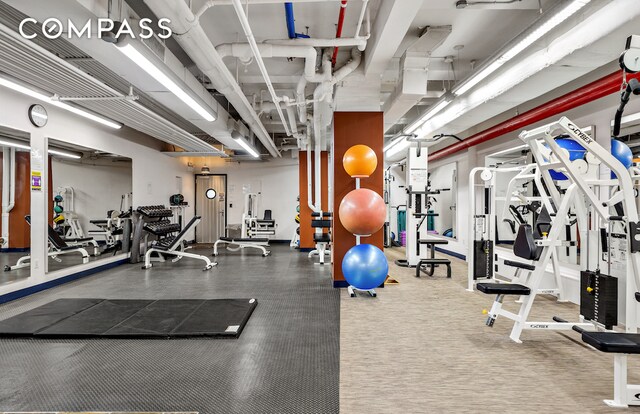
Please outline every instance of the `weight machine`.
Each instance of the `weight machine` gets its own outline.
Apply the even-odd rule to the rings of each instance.
[[[529,147],[536,162],[536,169],[545,185],[538,188],[546,188],[553,203],[548,213],[549,222],[546,228],[537,227],[540,237],[535,237],[531,226],[527,224],[521,225],[514,243],[514,254],[531,261],[526,264],[531,273],[527,284],[479,283],[475,286],[484,293],[497,295],[486,324],[491,326],[500,315],[512,320],[514,324],[510,337],[514,341],[519,343],[522,329],[562,330],[579,329],[583,331],[593,331],[604,328],[611,329],[617,322],[617,318],[603,323],[598,314],[598,308],[616,305],[606,303],[607,297],[618,296],[599,292],[605,286],[597,286],[601,280],[599,271],[591,272],[587,270],[593,246],[587,246],[587,260],[581,260],[581,277],[587,293],[597,295],[594,301],[595,315],[587,315],[585,307],[581,308],[581,321],[575,324],[555,317],[553,322],[529,322],[528,317],[539,287],[556,250],[568,242],[561,240],[561,234],[570,218],[569,213],[571,207],[575,209],[582,240],[589,242],[589,217],[598,217],[600,230],[615,223],[623,224],[628,231],[625,241],[627,254],[625,255],[626,273],[623,277],[626,284],[626,318],[625,323],[628,332],[637,330],[637,313],[634,295],[640,282],[640,225],[635,200],[633,180],[640,180],[639,170],[632,176],[617,159],[567,118],[563,117],[558,122],[521,133],[520,137]],[[558,131],[567,135],[586,150],[585,159],[570,160],[568,152],[559,146],[555,139]],[[501,308],[505,295],[519,295],[522,300],[519,312],[515,314]],[[560,194],[551,175],[551,171],[560,171],[568,177],[566,192]],[[615,173],[617,179],[604,179],[598,175],[600,165],[605,166]],[[609,213],[615,207],[616,213]],[[588,285],[593,280],[594,287]]]
[[[515,283],[526,282],[530,276],[532,264],[530,260],[526,263],[517,262],[518,256],[512,252],[500,251],[494,248],[499,236],[498,229],[501,223],[507,223],[516,237],[519,227],[530,223],[524,216],[524,210],[533,214],[534,221],[544,213],[547,217],[555,211],[555,202],[559,203],[560,194],[554,185],[554,198],[550,195],[542,181],[540,170],[535,163],[514,167],[476,167],[470,173],[469,198],[472,211],[469,224],[474,233],[469,242],[468,291],[473,291],[477,280],[486,279],[494,283]],[[558,261],[560,250],[554,249],[551,261],[553,269],[553,284],[537,288],[537,294],[555,295],[559,301],[564,301],[565,297]],[[501,175],[511,176],[504,197],[497,193]],[[483,188],[485,198],[482,213],[477,215],[477,188]],[[513,275],[498,271],[501,264],[513,270]],[[534,185],[538,195],[533,195],[533,189],[524,191]],[[503,203],[502,208],[498,208],[499,201]],[[477,183],[478,175],[482,183]],[[537,236],[542,236],[539,230]],[[500,211],[500,216],[495,212]]]
[[[246,193],[244,196],[244,209],[242,217],[242,223],[241,230],[242,238],[268,238],[271,236],[275,235],[277,225],[276,224],[272,217],[272,211],[268,209],[264,211],[264,215],[262,219],[258,218],[258,214],[260,207],[260,193]]]

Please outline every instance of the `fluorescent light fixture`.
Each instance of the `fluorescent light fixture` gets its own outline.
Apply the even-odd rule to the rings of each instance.
[[[424,114],[409,127],[405,131],[410,134],[414,132],[418,129],[427,121],[438,113],[448,105],[451,101],[451,96],[444,96],[440,101],[435,104]]]
[[[2,138],[1,140],[0,138],[0,146],[12,147],[26,150],[30,150],[30,146],[25,144],[23,144],[18,141],[14,140],[10,140]]]
[[[51,105],[68,111],[106,126],[116,129],[120,129],[122,125],[106,118],[99,116],[87,111],[63,102],[52,100],[52,97],[44,94],[0,76],[0,85],[4,86],[15,91],[26,95]]]
[[[63,157],[74,159],[80,159],[83,157],[80,155],[67,151],[59,149],[53,149],[49,148],[48,151],[49,154],[57,155]]]
[[[400,141],[396,142],[393,146],[389,148],[384,152],[387,157],[391,157],[406,149],[410,146],[410,143],[404,136]]]
[[[528,145],[524,144],[522,145],[500,151],[490,154],[486,155],[486,157],[495,157],[506,154],[516,151],[521,150],[528,148]]]
[[[29,151],[31,150],[31,147],[25,143],[21,141],[12,139],[4,138],[0,138],[0,147],[4,147],[2,146],[17,148]],[[81,155],[73,152],[60,149],[52,149],[48,149],[48,153],[64,157],[75,159],[80,159]]]
[[[118,50],[170,91],[177,97],[186,104],[207,121],[212,122],[216,120],[216,115],[207,109],[193,98],[180,86],[175,82],[150,60],[134,47],[132,43],[128,43],[118,47]]]
[[[255,158],[259,158],[260,156],[256,151],[256,150],[249,145],[242,137],[238,137],[233,139],[246,151],[252,156]]]
[[[573,0],[565,7],[547,20],[500,56],[489,65],[472,76],[453,92],[457,96],[464,94],[507,62],[558,26],[590,2],[592,0]]]

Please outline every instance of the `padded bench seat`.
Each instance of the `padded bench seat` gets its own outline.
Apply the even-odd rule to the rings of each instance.
[[[314,242],[323,243],[327,243],[331,242],[331,238],[330,234],[326,233],[321,233],[319,234],[314,232],[313,237]]]
[[[529,287],[522,285],[518,284],[502,283],[477,283],[476,286],[478,290],[486,294],[513,295],[530,295],[531,291]]]
[[[508,266],[514,267],[526,270],[533,271],[536,269],[534,265],[527,264],[525,263],[508,260],[504,260],[504,264]]]
[[[585,332],[582,333],[582,340],[586,343],[603,352],[611,353],[640,354],[640,334],[603,332]]]
[[[452,262],[448,259],[442,258],[427,258],[425,259],[420,259],[420,263],[424,265],[425,264],[449,264]]]
[[[224,237],[220,237],[219,240],[227,242],[231,242],[252,243],[268,243],[270,239],[266,238],[236,238]]]
[[[427,239],[421,239],[417,242],[420,244],[435,245],[441,244],[439,245],[444,245],[449,243],[447,240],[434,238],[429,238]]]

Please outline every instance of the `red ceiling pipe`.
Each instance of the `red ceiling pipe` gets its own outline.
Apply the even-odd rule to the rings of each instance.
[[[523,128],[534,123],[559,114],[614,93],[621,91],[622,71],[617,71],[613,73],[564,95],[539,106],[483,131],[471,136],[464,140],[429,155],[427,161],[435,161],[503,135]],[[635,74],[628,74],[627,78],[640,78],[640,73]]]
[[[342,33],[344,22],[345,13],[347,5],[347,0],[342,0],[339,15],[336,33],[336,38],[340,38]],[[339,47],[335,47],[334,50],[332,58],[332,65],[335,66],[337,58],[338,51]]]

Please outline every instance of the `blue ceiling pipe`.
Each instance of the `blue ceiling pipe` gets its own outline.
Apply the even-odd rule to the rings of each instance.
[[[295,28],[295,23],[293,7],[293,3],[289,2],[284,3],[288,36],[290,39],[301,38],[307,38],[311,37],[305,34],[296,33]]]

